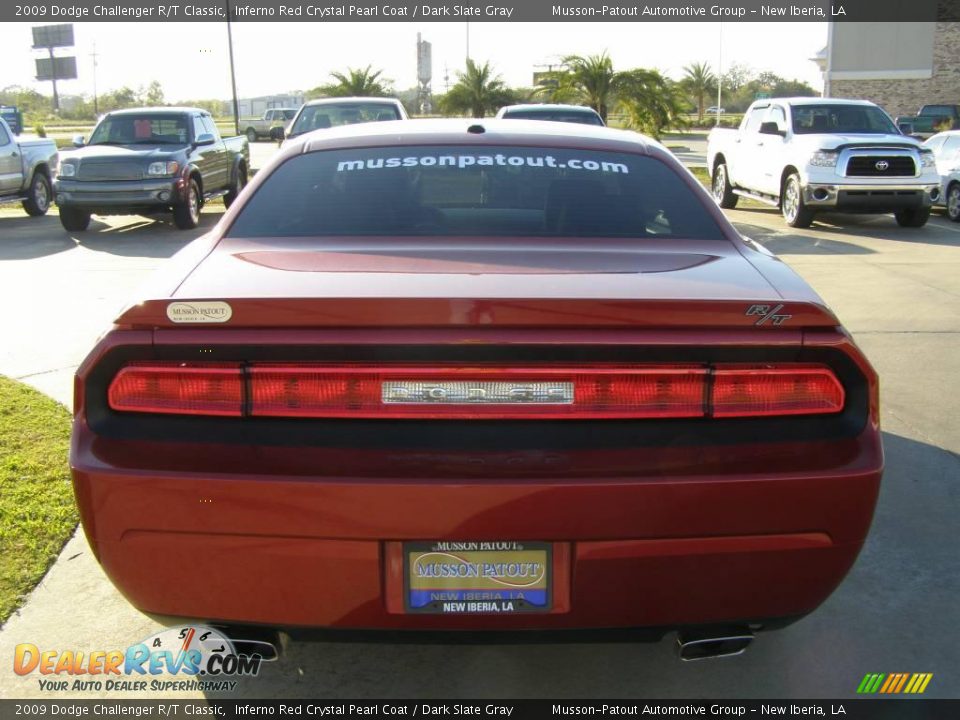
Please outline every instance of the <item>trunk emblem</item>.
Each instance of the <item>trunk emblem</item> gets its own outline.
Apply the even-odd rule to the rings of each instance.
[[[784,306],[782,303],[775,306],[764,304],[756,304],[750,306],[745,313],[746,316],[760,316],[754,325],[764,325],[769,320],[771,325],[778,326],[783,324],[792,317],[792,315],[780,313]]]
[[[560,404],[571,405],[574,401],[574,383],[561,381],[488,381],[472,380],[450,381],[408,380],[392,380],[381,383],[382,403],[387,404],[494,404],[501,405],[532,404],[555,405]]]

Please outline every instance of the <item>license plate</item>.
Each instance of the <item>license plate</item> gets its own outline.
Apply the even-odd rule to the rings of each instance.
[[[547,543],[505,541],[501,542],[456,542],[404,543],[405,573],[405,607],[407,612],[437,614],[505,614],[547,612],[551,607],[551,545]]]

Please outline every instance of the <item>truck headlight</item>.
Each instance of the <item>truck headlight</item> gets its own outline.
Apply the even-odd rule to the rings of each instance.
[[[75,177],[76,173],[76,165],[72,163],[67,162],[63,162],[60,166],[59,171],[59,177]]]
[[[171,176],[176,174],[179,169],[179,163],[175,161],[169,161],[165,162],[153,162],[148,166],[147,173],[150,176]]]
[[[932,151],[927,150],[920,153],[921,165],[924,168],[932,168],[936,166],[934,155]]]
[[[836,151],[824,150],[818,150],[810,157],[809,164],[816,167],[835,167],[838,159],[838,154]]]

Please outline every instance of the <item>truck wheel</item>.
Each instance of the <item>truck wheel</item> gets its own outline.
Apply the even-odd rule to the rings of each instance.
[[[738,201],[738,197],[733,191],[728,179],[727,168],[725,164],[721,163],[715,167],[713,177],[711,188],[714,199],[721,208],[728,209],[732,209],[736,207]]]
[[[257,134],[255,129],[251,127],[246,130],[246,135],[249,143],[253,143],[257,141]]]
[[[198,226],[200,218],[200,195],[199,188],[195,180],[191,179],[187,192],[187,197],[173,206],[173,213],[175,225],[180,229],[192,229]]]
[[[245,167],[241,165],[237,169],[235,177],[230,188],[224,197],[224,205],[229,209],[247,183],[247,172]]]
[[[84,231],[88,228],[91,218],[91,213],[76,208],[61,206],[59,208],[59,216],[61,224],[67,231],[74,232]]]
[[[918,228],[924,226],[930,217],[931,211],[930,207],[922,207],[920,208],[912,208],[900,210],[895,213],[896,222],[902,227],[913,228]]]
[[[948,188],[946,198],[946,209],[948,218],[955,222],[960,222],[960,183],[955,182]]]
[[[814,212],[805,206],[802,195],[800,179],[797,174],[791,174],[787,179],[784,185],[781,197],[781,208],[784,219],[790,227],[799,228],[806,228],[811,225],[814,217]]]
[[[49,178],[42,172],[35,172],[29,189],[28,196],[23,200],[22,204],[25,211],[32,216],[41,216],[46,214],[49,209],[52,197],[52,190]]]

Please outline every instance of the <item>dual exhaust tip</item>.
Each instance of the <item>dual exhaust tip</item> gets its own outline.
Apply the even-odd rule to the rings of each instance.
[[[683,630],[678,633],[677,640],[677,649],[679,657],[683,662],[734,656],[744,653],[753,641],[754,636],[751,630],[745,627],[730,627],[728,628],[710,628]]]

